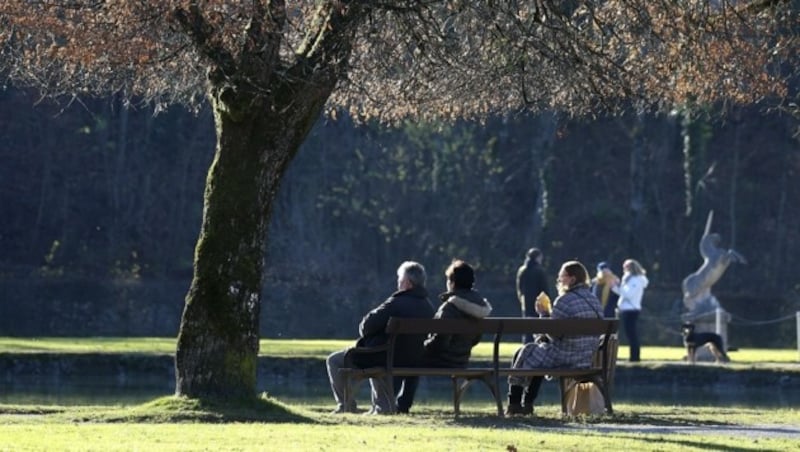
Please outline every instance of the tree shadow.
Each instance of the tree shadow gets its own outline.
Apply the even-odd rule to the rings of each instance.
[[[94,422],[170,423],[193,422],[216,423],[251,422],[274,423],[317,423],[316,419],[267,396],[241,400],[197,399],[175,396],[164,397],[133,407],[105,407],[87,412],[69,412],[62,413],[73,421]]]
[[[647,414],[649,413],[600,415],[588,416],[560,417],[519,416],[505,418],[483,413],[478,414],[468,413],[453,418],[451,422],[462,425],[476,427],[517,428],[521,425],[536,427],[568,429],[578,428],[591,429],[602,427],[611,430],[615,426],[640,426],[644,428],[649,426],[657,428],[662,431],[670,427],[678,428],[683,427],[722,428],[742,428],[737,424],[711,420],[702,420],[694,418],[686,419],[675,417],[667,417],[662,413]],[[447,414],[441,413],[442,417]]]
[[[677,436],[665,435],[652,438],[639,436],[641,435],[615,434],[610,436],[621,439],[625,439],[647,444],[650,446],[651,450],[667,449],[669,444],[690,450],[708,450],[719,451],[742,452],[761,451],[766,449],[756,441],[750,444],[752,446],[732,446],[719,443],[711,439],[704,437],[695,439],[684,436]],[[727,432],[720,432],[720,435],[725,435]]]

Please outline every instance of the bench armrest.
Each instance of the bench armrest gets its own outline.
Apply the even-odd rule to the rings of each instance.
[[[353,355],[362,355],[373,354],[387,351],[389,347],[389,344],[384,344],[382,345],[366,347],[353,347],[348,349],[345,355],[344,361],[345,367],[353,367]]]

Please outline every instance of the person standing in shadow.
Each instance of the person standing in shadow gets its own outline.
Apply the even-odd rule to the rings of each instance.
[[[542,267],[543,255],[540,249],[536,248],[530,248],[527,252],[523,265],[519,267],[516,277],[516,289],[521,308],[521,317],[538,317],[534,307],[537,297],[542,291],[550,297],[546,273]],[[522,337],[522,344],[534,341],[531,334],[527,334]]]

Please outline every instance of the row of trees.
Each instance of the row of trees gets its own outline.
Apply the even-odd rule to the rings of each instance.
[[[289,172],[278,197],[269,250],[266,299],[269,315],[262,315],[261,335],[350,337],[357,317],[391,289],[394,267],[403,259],[418,259],[430,267],[432,292],[442,288],[440,273],[454,256],[465,258],[479,266],[479,287],[493,296],[498,314],[514,315],[513,275],[527,247],[543,247],[552,272],[562,260],[577,256],[590,265],[602,259],[619,265],[628,255],[640,259],[649,270],[658,304],[677,299],[681,279],[699,266],[698,241],[707,211],[716,210],[715,231],[749,258],[749,267],[733,267],[715,290],[745,298],[785,299],[784,307],[770,306],[769,315],[791,310],[797,283],[793,273],[799,218],[790,207],[800,195],[792,182],[800,161],[794,119],[778,115],[762,116],[757,110],[739,110],[721,121],[696,116],[690,124],[680,115],[614,117],[590,121],[571,120],[554,114],[496,117],[483,123],[463,122],[452,125],[408,122],[396,128],[354,124],[346,118],[319,121]],[[14,120],[3,121],[3,220],[0,224],[4,277],[11,279],[126,281],[189,280],[192,250],[202,208],[198,193],[214,142],[207,129],[196,124],[210,119],[206,111],[197,116],[177,110],[153,117],[149,111],[123,109],[114,98],[61,109],[45,104],[32,108],[29,94],[8,89],[2,94],[3,112],[14,112]],[[695,171],[687,198],[685,154],[693,154]],[[323,313],[319,319],[294,318],[299,304]],[[686,149],[688,133],[695,133],[694,149]]]

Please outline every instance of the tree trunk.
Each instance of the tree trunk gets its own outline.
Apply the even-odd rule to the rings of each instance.
[[[534,137],[534,142],[531,146],[531,159],[533,163],[533,173],[531,179],[536,181],[534,185],[537,189],[529,227],[525,229],[525,241],[522,245],[523,250],[533,246],[545,249],[546,245],[545,237],[551,213],[549,211],[550,205],[551,165],[553,161],[553,144],[555,140],[559,122],[558,114],[552,111],[545,111],[537,118],[538,124],[538,132]]]
[[[647,137],[645,129],[645,120],[642,114],[638,113],[631,131],[632,145],[630,157],[630,168],[629,185],[630,189],[629,210],[628,238],[627,253],[631,256],[642,256],[646,251],[642,245],[641,228],[643,221],[646,199],[645,193],[647,174]]]
[[[329,94],[330,89],[300,89],[284,86],[273,88],[270,98],[221,87],[210,91],[217,133],[216,151],[206,181],[202,227],[195,251],[194,276],[187,295],[179,332],[176,356],[176,394],[197,398],[252,398],[256,395],[257,364],[263,261],[270,216],[282,176],[318,116]]]

